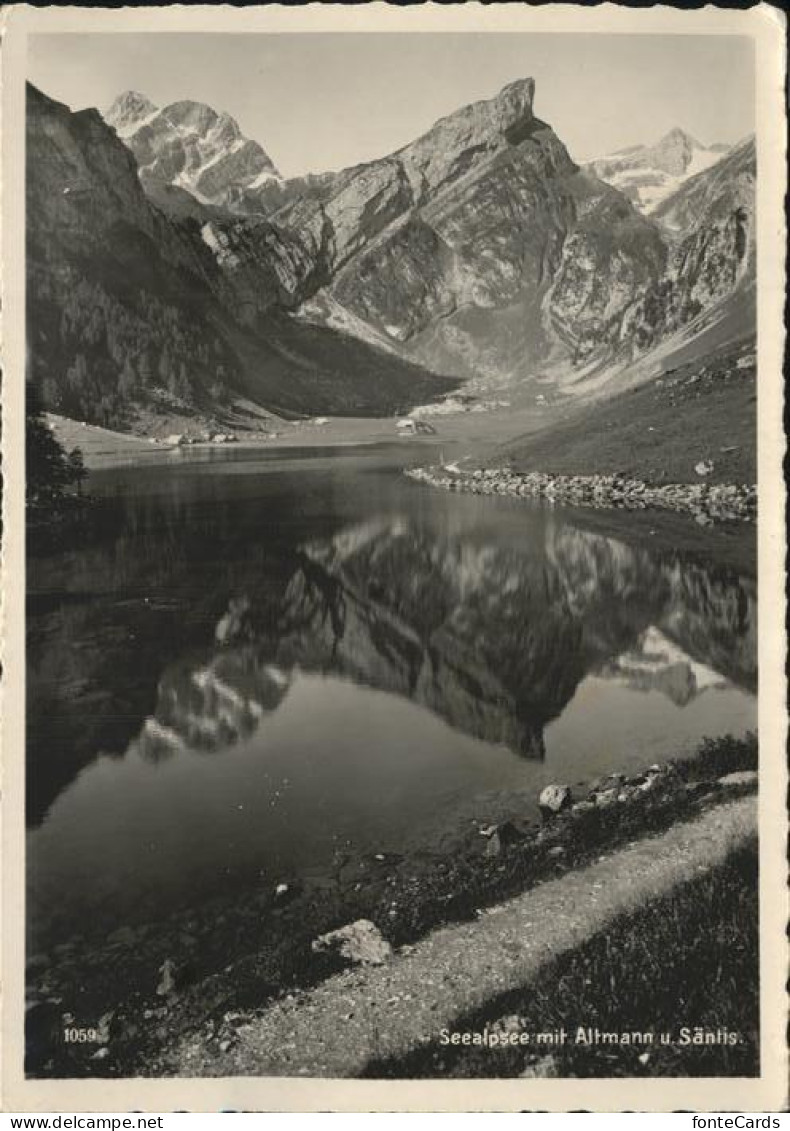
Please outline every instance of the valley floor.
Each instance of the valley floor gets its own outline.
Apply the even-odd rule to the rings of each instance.
[[[582,397],[556,391],[539,405],[532,397],[513,396],[512,405],[485,412],[466,412],[429,417],[436,434],[403,437],[398,431],[395,418],[324,418],[293,421],[269,420],[267,433],[259,428],[235,429],[236,442],[231,447],[267,450],[326,447],[400,442],[412,449],[439,447],[442,462],[460,462],[463,467],[509,465],[516,471],[536,471],[561,475],[602,475],[619,473],[654,485],[703,482],[696,468],[702,462],[710,467],[703,477],[706,483],[752,484],[756,482],[757,446],[755,353],[753,336],[724,346],[701,362],[683,363],[611,396]],[[180,446],[170,442],[160,425],[152,436],[116,432],[57,416],[49,416],[55,435],[65,448],[81,447],[87,468],[203,458],[218,446],[206,442]]]
[[[56,438],[68,451],[77,446],[82,450],[86,467],[95,470],[117,466],[203,459],[207,452],[244,449],[266,451],[289,450],[297,448],[342,447],[396,442],[414,448],[446,445],[448,458],[481,443],[494,444],[513,434],[514,419],[501,413],[490,413],[481,426],[480,417],[467,414],[444,417],[437,423],[435,435],[399,436],[394,418],[327,418],[326,424],[279,422],[277,434],[269,436],[238,431],[235,443],[219,446],[209,443],[197,443],[184,446],[168,443],[166,438],[153,438],[118,432],[56,416],[49,417]],[[516,426],[522,433],[533,427],[540,427],[545,417],[536,420],[526,414],[518,414]]]

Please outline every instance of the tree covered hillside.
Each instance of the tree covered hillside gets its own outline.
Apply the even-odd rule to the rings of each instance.
[[[125,303],[96,282],[90,281],[73,268],[65,267],[56,272],[30,271],[28,291],[28,315],[32,341],[33,380],[39,385],[45,409],[113,428],[125,427],[134,403],[184,409],[223,403],[228,395],[228,382],[238,365],[224,341],[208,327],[143,288]]]

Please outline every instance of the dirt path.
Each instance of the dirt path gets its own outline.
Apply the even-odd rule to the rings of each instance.
[[[208,1054],[201,1034],[184,1039],[175,1050],[171,1070],[181,1076],[288,1076],[349,1077],[358,1075],[371,1059],[403,1055],[419,1044],[437,1038],[441,1028],[453,1029],[453,1019],[482,1006],[494,996],[527,984],[547,961],[581,943],[614,919],[649,902],[723,861],[730,851],[757,833],[756,797],[749,796],[715,808],[656,837],[647,838],[485,912],[474,922],[446,926],[399,952],[382,966],[360,967],[332,977],[307,992],[280,1000],[238,1031],[238,1043],[219,1056]]]

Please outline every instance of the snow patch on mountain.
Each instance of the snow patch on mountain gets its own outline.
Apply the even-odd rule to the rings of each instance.
[[[139,92],[127,91],[115,100],[104,117],[135,156],[143,182],[175,185],[187,190],[203,203],[228,205],[247,188],[281,178],[274,164],[259,143],[244,136],[234,118],[226,113],[218,113],[205,104],[184,100],[159,108]]]
[[[630,198],[636,207],[646,214],[650,214],[686,181],[721,160],[729,148],[721,145],[705,146],[690,135],[677,128],[668,133],[653,146],[637,145],[588,161],[585,167],[601,179]]]

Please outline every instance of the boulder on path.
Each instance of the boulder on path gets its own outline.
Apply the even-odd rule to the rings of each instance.
[[[538,803],[541,814],[546,818],[553,816],[570,807],[573,801],[571,789],[568,785],[552,783],[546,786],[539,795]]]
[[[392,945],[385,940],[378,928],[370,920],[361,919],[320,936],[312,942],[312,950],[317,953],[326,952],[334,952],[359,964],[381,965],[392,955]]]

